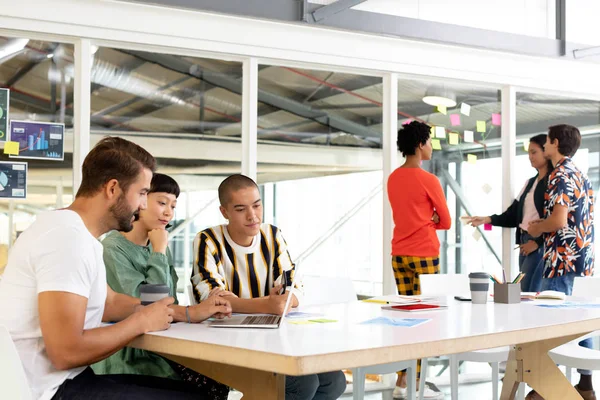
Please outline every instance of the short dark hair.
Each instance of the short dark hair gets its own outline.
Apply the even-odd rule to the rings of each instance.
[[[131,184],[136,180],[143,168],[146,168],[154,172],[156,168],[156,162],[153,156],[140,146],[134,143],[119,137],[112,137],[108,136],[100,140],[88,154],[85,159],[82,166],[82,181],[77,193],[76,197],[89,197],[98,193],[106,183],[112,179],[117,179],[122,190],[126,192]]]
[[[579,129],[575,126],[564,124],[549,126],[548,136],[551,141],[558,139],[559,143],[558,152],[564,156],[573,157],[581,145],[581,135]]]
[[[420,145],[424,145],[430,137],[431,129],[427,124],[417,121],[413,121],[410,123],[405,125],[398,131],[397,142],[398,150],[402,153],[404,157],[411,155],[415,155],[416,150]]]
[[[548,135],[544,134],[540,134],[532,137],[529,140],[530,143],[534,143],[538,145],[542,150],[542,152],[545,148],[546,140]],[[554,167],[551,160],[547,160],[547,162],[548,172],[552,171]]]
[[[148,193],[164,193],[173,194],[177,199],[180,194],[180,188],[177,182],[171,177],[165,174],[155,173],[152,178],[151,185],[150,189]]]
[[[221,206],[225,207],[230,200],[230,194],[235,191],[249,187],[256,187],[258,190],[258,186],[255,181],[248,177],[244,175],[240,174],[235,174],[228,177],[219,185],[218,192],[219,199]]]

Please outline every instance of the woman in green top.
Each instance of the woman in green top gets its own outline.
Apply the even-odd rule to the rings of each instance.
[[[147,200],[147,208],[140,211],[130,232],[111,231],[103,241],[107,282],[114,291],[139,297],[141,284],[165,284],[169,286],[171,296],[176,299],[177,277],[168,245],[168,234],[166,227],[173,218],[176,205],[180,190],[175,180],[165,174],[154,174]],[[206,397],[216,399],[227,399],[229,390],[226,386],[151,352],[126,347],[108,358],[91,366],[96,374],[132,374],[149,375],[173,379]],[[224,297],[229,293],[222,292],[216,293],[200,304],[189,307],[174,306],[174,321],[200,322],[212,316],[222,317],[231,313],[231,309]]]

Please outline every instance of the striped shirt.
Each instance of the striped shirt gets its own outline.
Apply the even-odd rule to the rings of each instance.
[[[196,301],[200,302],[208,297],[211,290],[216,287],[220,287],[233,293],[242,298],[255,298],[268,296],[271,288],[280,283],[283,272],[290,271],[286,274],[290,279],[294,266],[287,249],[287,245],[280,230],[275,226],[268,224],[261,224],[260,233],[255,236],[250,246],[244,247],[237,244],[232,240],[225,225],[209,228],[198,233],[194,241],[194,248],[195,258],[191,280],[194,290]]]

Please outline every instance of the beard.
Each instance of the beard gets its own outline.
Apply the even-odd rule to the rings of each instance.
[[[133,220],[136,215],[139,215],[139,210],[131,211],[128,204],[125,196],[122,193],[117,200],[116,204],[110,207],[109,211],[117,224],[116,230],[123,232],[130,232],[133,228]]]

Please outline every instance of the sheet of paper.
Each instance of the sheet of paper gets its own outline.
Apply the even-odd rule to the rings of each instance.
[[[337,322],[339,321],[332,319],[321,318],[317,319],[310,319],[309,322],[320,323],[332,323]]]
[[[289,312],[286,316],[286,318],[292,319],[311,318],[322,317],[323,315],[324,314],[314,313],[309,313],[297,311]]]
[[[439,139],[432,139],[432,146],[433,150],[442,150],[441,143]]]
[[[4,145],[4,154],[13,155],[18,155],[19,153],[19,142],[11,141],[6,141]]]
[[[452,145],[458,145],[459,143],[459,134],[457,133],[452,132],[450,133],[449,134],[449,144]]]
[[[492,116],[492,125],[499,126],[501,125],[501,114],[497,113],[493,113]]]
[[[382,325],[398,327],[414,327],[425,323],[430,321],[432,319],[408,318],[397,318],[383,317],[379,317],[370,320],[364,321],[359,324],[364,325]]]
[[[460,116],[459,114],[453,114],[451,115],[450,116],[450,121],[452,126],[459,126],[461,125],[461,121]]]
[[[486,122],[484,121],[477,121],[476,124],[476,128],[477,132],[484,133],[485,133],[487,129],[486,126]]]
[[[460,111],[463,115],[470,116],[471,106],[468,104],[463,102],[461,105]]]
[[[464,142],[469,143],[473,143],[474,141],[474,132],[469,130],[465,130],[464,133],[463,138]]]
[[[445,139],[446,137],[446,131],[444,127],[440,126],[436,126],[435,129],[435,137],[441,139]]]
[[[471,164],[476,164],[477,160],[477,156],[473,154],[467,154],[467,162]]]
[[[481,238],[481,234],[479,230],[477,229],[475,229],[472,236],[476,241],[479,241]]]

